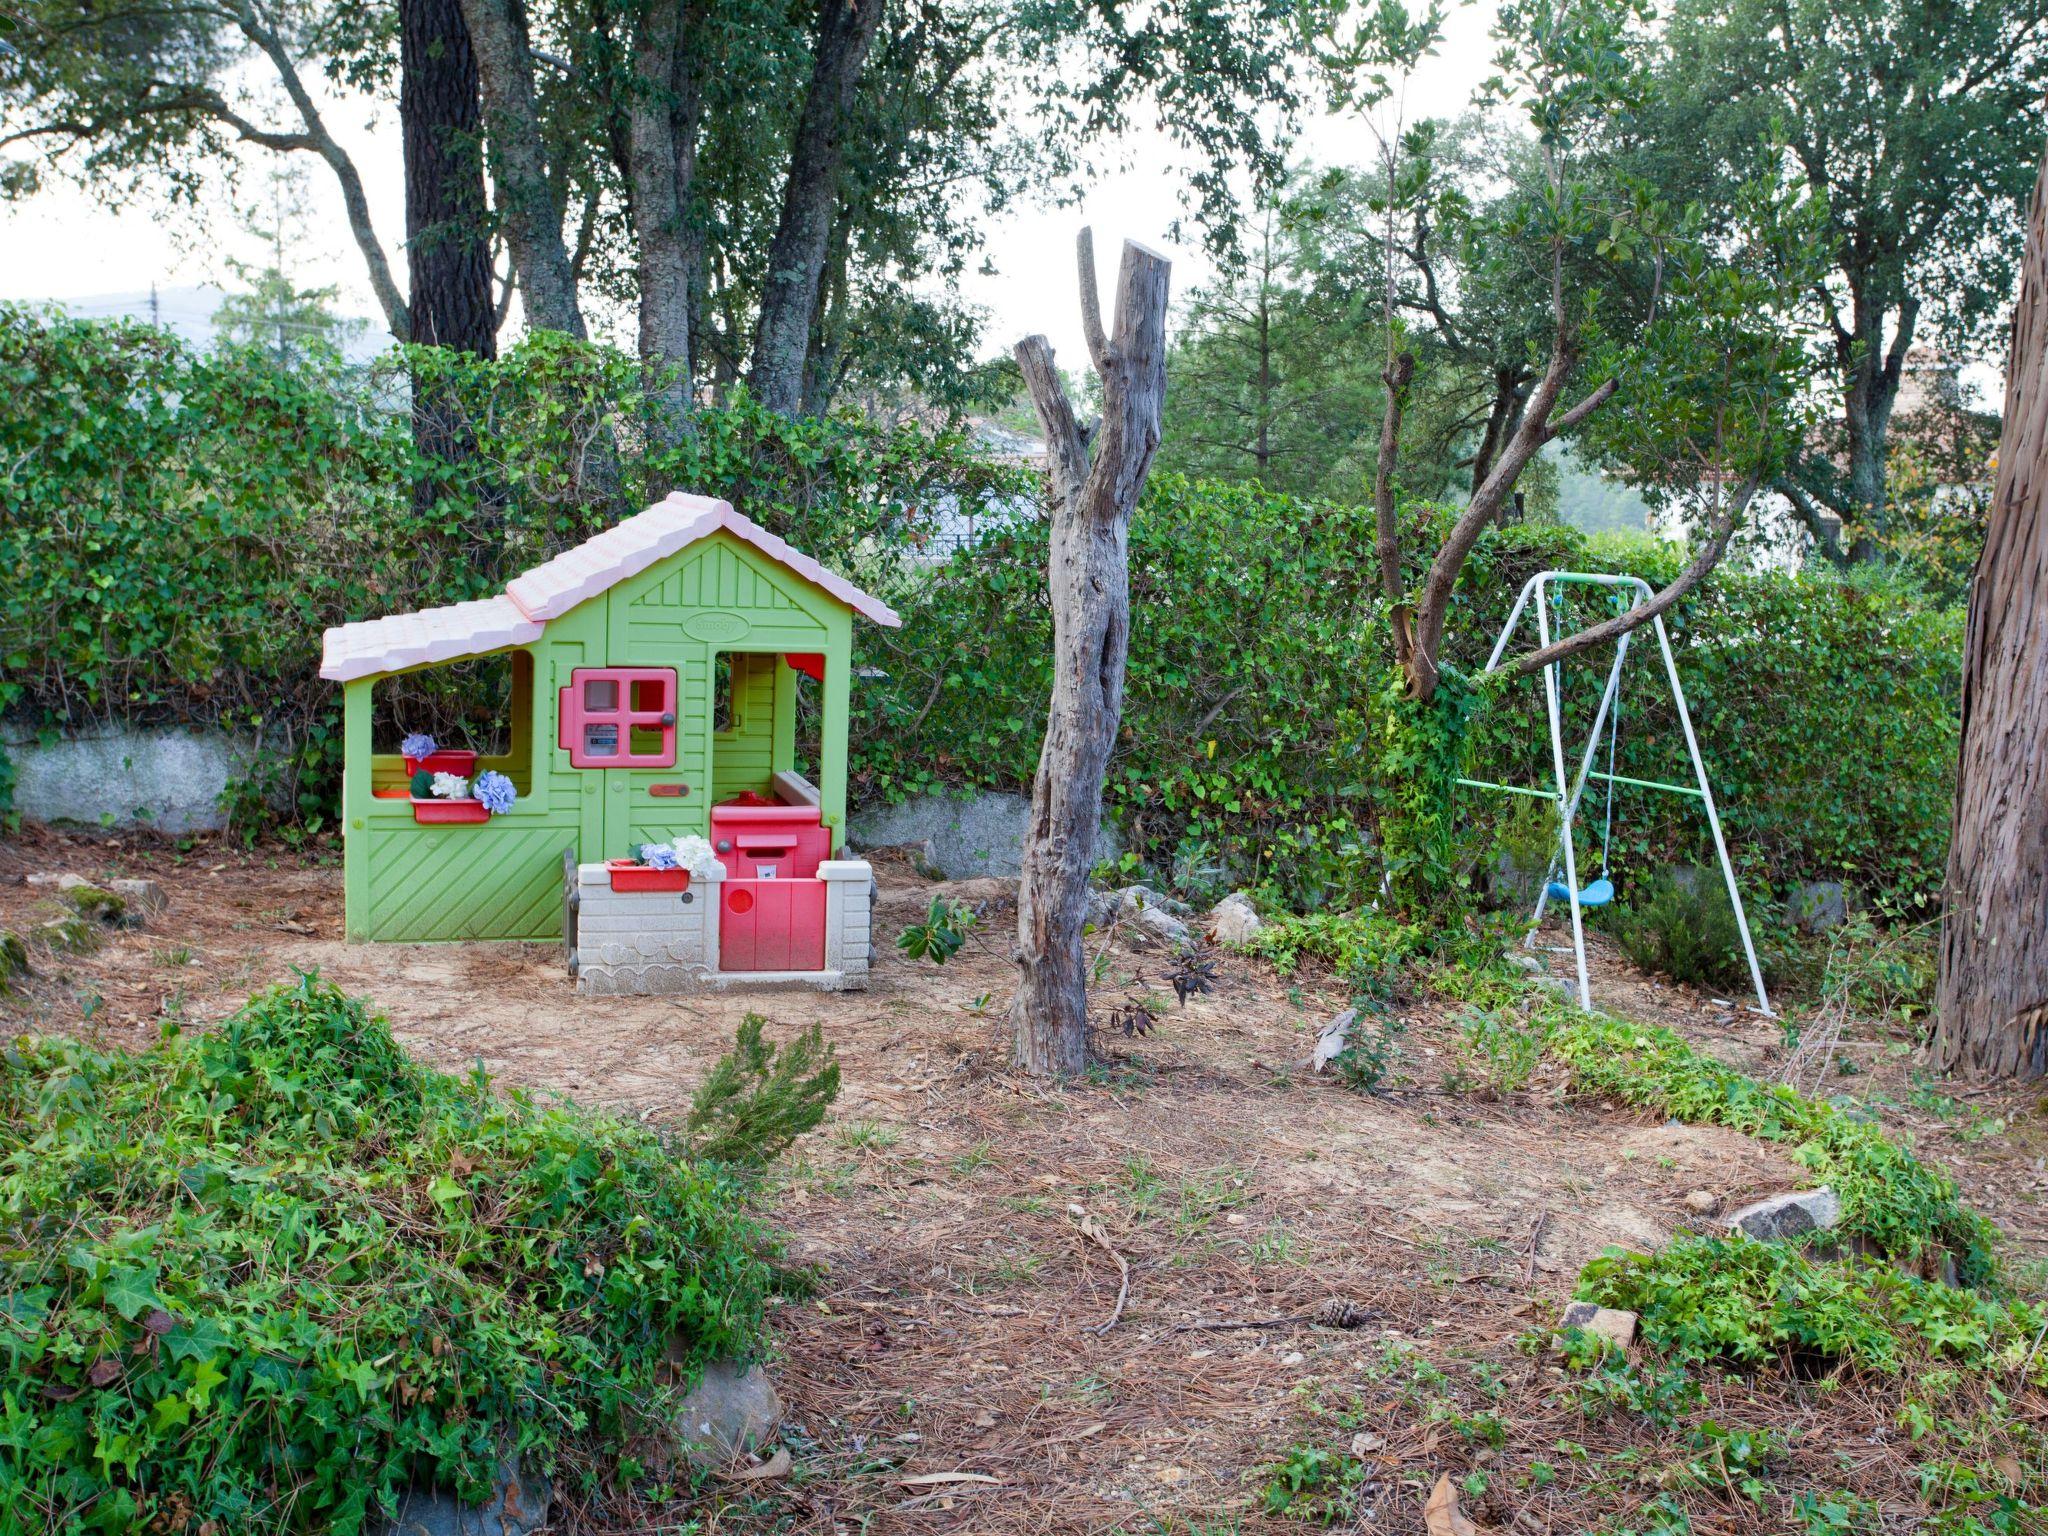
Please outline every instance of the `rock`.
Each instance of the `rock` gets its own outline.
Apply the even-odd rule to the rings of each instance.
[[[71,884],[59,884],[62,897],[81,917],[91,919],[109,927],[126,925],[128,918],[126,902],[119,895],[86,881],[79,880]]]
[[[1796,924],[1807,934],[1816,934],[1840,926],[1847,919],[1847,901],[1845,886],[1840,881],[1807,881],[1796,887],[1790,903],[1791,914]]]
[[[515,1455],[507,1457],[498,1470],[491,1499],[485,1506],[465,1505],[451,1493],[439,1490],[409,1492],[402,1500],[397,1517],[384,1527],[384,1536],[530,1536],[546,1526],[553,1493],[549,1480],[537,1474],[524,1476]]]
[[[125,878],[110,881],[108,888],[126,902],[131,912],[146,918],[158,915],[167,909],[168,899],[161,886],[156,881],[140,878]]]
[[[783,1405],[766,1372],[758,1366],[744,1369],[731,1362],[713,1362],[683,1400],[674,1421],[688,1460],[700,1466],[725,1466],[741,1454],[759,1449],[772,1437],[783,1416]]]
[[[1696,1189],[1685,1194],[1683,1202],[1687,1209],[1696,1214],[1710,1216],[1714,1214],[1721,1208],[1722,1202],[1721,1197],[1713,1192],[1701,1189]]]
[[[1353,1435],[1350,1444],[1350,1452],[1355,1458],[1362,1459],[1384,1448],[1386,1444],[1385,1438],[1379,1434],[1362,1431]]]
[[[1213,941],[1219,944],[1235,946],[1249,942],[1264,926],[1249,895],[1240,891],[1228,894],[1212,908],[1208,915],[1208,932]]]
[[[1573,1301],[1565,1308],[1560,1325],[1561,1329],[1577,1328],[1589,1334],[1605,1339],[1622,1348],[1628,1347],[1634,1340],[1639,1316],[1633,1311],[1606,1308],[1587,1301]]]
[[[54,952],[75,955],[90,954],[100,946],[101,936],[96,926],[81,916],[71,915],[39,924],[31,932],[32,939]]]
[[[87,878],[71,873],[61,873],[56,876],[53,883],[61,893],[81,889],[95,889],[95,883]]]
[[[1536,956],[1523,953],[1511,953],[1506,956],[1507,962],[1512,968],[1533,975],[1541,974],[1544,970],[1542,963]]]
[[[1728,1228],[1760,1240],[1792,1239],[1834,1227],[1841,1216],[1840,1201],[1829,1186],[1821,1186],[1815,1189],[1784,1194],[1748,1206],[1725,1218]]]
[[[1113,891],[1090,891],[1086,919],[1099,930],[1117,924],[1129,939],[1138,944],[1155,943],[1172,949],[1191,943],[1194,934],[1186,920],[1192,909],[1141,884]]]
[[[909,846],[917,850],[925,873],[937,878],[955,880],[989,876],[1017,876],[1021,870],[1021,845],[1029,814],[1029,800],[1014,794],[990,792],[964,795],[940,794],[921,796],[894,806],[871,807],[854,814],[847,825],[850,842],[862,849]],[[1113,860],[1121,850],[1113,825],[1105,819],[1098,829],[1093,855],[1097,861]]]

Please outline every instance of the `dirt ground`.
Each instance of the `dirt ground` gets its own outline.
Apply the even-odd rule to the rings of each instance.
[[[704,1530],[1106,1532],[1297,1529],[1258,1510],[1259,1472],[1339,1398],[1380,1429],[1370,1529],[1415,1530],[1430,1482],[1485,1467],[1496,1451],[1423,1422],[1382,1385],[1389,1342],[1414,1344],[1434,1361],[1515,1361],[1515,1336],[1553,1318],[1583,1264],[1611,1245],[1645,1249],[1702,1220],[1684,1202],[1703,1189],[1727,1209],[1801,1181],[1782,1152],[1729,1131],[1659,1122],[1565,1094],[1545,1067],[1525,1091],[1494,1099],[1469,1082],[1454,1005],[1417,997],[1404,1006],[1394,1091],[1365,1097],[1299,1070],[1318,1027],[1346,1001],[1333,984],[1224,955],[1214,991],[1173,1007],[1161,954],[1110,943],[1104,996],[1165,996],[1153,1033],[1110,1041],[1111,1059],[1085,1081],[1050,1090],[1005,1072],[997,1025],[1009,989],[1007,897],[989,881],[958,893],[987,904],[983,936],[945,968],[904,960],[892,941],[939,889],[884,859],[874,979],[866,993],[592,1000],[575,995],[556,945],[345,945],[336,849],[246,851],[217,840],[73,837],[35,829],[0,843],[0,926],[23,932],[58,909],[36,873],[153,877],[170,893],[169,910],[84,957],[32,953],[37,976],[0,1009],[0,1024],[140,1045],[170,1016],[198,1026],[233,1011],[252,989],[311,967],[375,1001],[420,1058],[657,1121],[678,1114],[749,1009],[781,1030],[819,1020],[843,1061],[844,1089],[830,1121],[779,1172],[768,1217],[819,1284],[774,1311],[775,1379],[789,1406],[790,1476],[731,1486]],[[1837,1084],[1955,1173],[1973,1203],[2000,1224],[2022,1272],[2048,1258],[2048,1100],[2034,1089],[1929,1085],[1898,1027],[1851,1022]],[[1672,1025],[1703,1047],[1764,1075],[1785,1055],[1779,1024],[1646,978],[1599,950],[1595,1001],[1613,1013]],[[1534,1532],[1585,1528],[1567,1478],[1552,1488],[1489,1496],[1478,1514]],[[1291,1320],[1335,1296],[1367,1310],[1366,1326],[1339,1330]],[[1698,1529],[1769,1529],[1735,1513]]]

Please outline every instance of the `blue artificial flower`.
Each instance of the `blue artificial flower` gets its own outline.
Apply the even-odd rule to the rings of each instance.
[[[506,775],[493,770],[487,770],[477,776],[473,789],[474,798],[492,815],[503,814],[511,809],[516,799],[516,788]]]
[[[417,759],[429,756],[437,750],[437,743],[431,735],[423,733],[414,733],[406,735],[401,744],[401,755]]]
[[[659,870],[670,870],[678,867],[678,858],[673,847],[666,843],[642,845],[642,862],[649,868]]]

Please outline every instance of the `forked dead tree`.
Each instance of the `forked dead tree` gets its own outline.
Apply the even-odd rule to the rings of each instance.
[[[2048,160],[2043,160],[2029,213],[2019,296],[2012,324],[2004,421],[1985,544],[1971,587],[1962,680],[1962,728],[1957,791],[1943,917],[1934,1058],[1942,1067],[2003,1076],[2039,1076],[2048,1071]]]
[[[1048,718],[1022,853],[1016,953],[1021,978],[1012,1013],[1015,1059],[1034,1076],[1080,1071],[1086,1060],[1086,959],[1083,941],[1086,896],[1108,760],[1120,723],[1129,633],[1128,524],[1159,442],[1165,383],[1166,328],[1170,262],[1136,242],[1125,242],[1110,332],[1104,334],[1090,231],[1078,239],[1080,297],[1085,337],[1102,388],[1103,418],[1092,435],[1079,424],[1044,336],[1025,337],[1014,350],[1047,440],[1052,506],[1048,585],[1054,621],[1055,664]]]

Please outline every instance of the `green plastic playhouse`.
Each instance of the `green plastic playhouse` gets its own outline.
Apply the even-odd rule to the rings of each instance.
[[[894,612],[717,500],[676,494],[516,578],[492,598],[336,627],[326,632],[321,675],[345,685],[346,936],[359,942],[562,938],[568,880],[573,969],[575,883],[600,884],[607,861],[631,859],[640,845],[713,834],[715,806],[780,806],[800,822],[808,812],[826,876],[849,882],[866,867],[843,860],[852,621],[856,615],[893,627]],[[495,654],[510,657],[513,688],[509,750],[472,766],[509,777],[517,797],[502,813],[447,820],[458,809],[414,798],[405,759],[372,750],[372,692],[381,680],[416,669]],[[810,678],[821,710],[815,786],[796,772],[798,689]],[[643,927],[669,921],[652,897],[617,897]],[[720,893],[701,878],[695,911],[665,899],[701,929]],[[728,875],[787,877],[793,869],[740,863],[726,847]],[[781,898],[804,893],[743,880],[725,887],[729,902],[747,901],[739,886]],[[699,972],[720,970],[715,930],[700,956]],[[669,933],[637,959],[671,959]],[[634,990],[665,990],[634,969]],[[863,944],[867,881],[859,889]],[[809,959],[780,968],[818,970]]]

